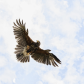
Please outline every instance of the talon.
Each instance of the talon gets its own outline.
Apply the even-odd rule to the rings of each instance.
[[[27,49],[28,51],[29,47],[27,44]]]
[[[30,53],[27,53],[27,55],[30,55]]]

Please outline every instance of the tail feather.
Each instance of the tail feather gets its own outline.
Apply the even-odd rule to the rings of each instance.
[[[20,53],[16,55],[17,60],[21,62],[27,62],[28,61],[29,62],[30,61],[30,57],[28,56],[24,56],[24,54],[22,53]]]
[[[18,59],[23,56],[23,52],[21,55],[21,53],[17,53],[19,54],[16,54],[17,59]]]

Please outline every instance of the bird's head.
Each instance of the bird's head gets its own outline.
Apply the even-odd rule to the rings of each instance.
[[[39,46],[40,46],[40,41],[38,40],[36,40]]]

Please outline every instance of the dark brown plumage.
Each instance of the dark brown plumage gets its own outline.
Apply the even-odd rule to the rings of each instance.
[[[30,60],[30,56],[35,60],[38,62],[43,63],[49,65],[53,64],[51,65],[55,66],[58,66],[57,63],[61,64],[61,61],[52,53],[49,52],[52,50],[46,49],[48,50],[44,50],[40,48],[40,41],[35,42],[29,37],[28,33],[28,29],[26,30],[24,22],[23,24],[23,20],[21,21],[19,20],[21,19],[17,20],[16,21],[16,25],[14,22],[13,30],[14,28],[14,33],[15,37],[17,40],[18,46],[17,44],[15,49],[16,51],[15,52],[17,60],[19,60],[21,62],[29,62]]]

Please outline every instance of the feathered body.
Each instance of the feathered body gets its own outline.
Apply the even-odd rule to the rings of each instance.
[[[51,65],[55,66],[58,66],[56,62],[59,62],[57,63],[61,64],[61,61],[52,53],[49,52],[52,50],[46,49],[48,50],[44,50],[40,48],[40,41],[37,40],[37,42],[35,42],[29,37],[28,32],[28,28],[26,31],[25,24],[23,24],[23,20],[21,21],[19,20],[21,19],[17,20],[16,21],[16,25],[14,22],[13,30],[14,28],[14,33],[15,37],[17,40],[18,46],[17,44],[15,49],[16,51],[15,52],[17,60],[19,60],[21,62],[29,62],[30,60],[30,56],[35,60],[38,62],[43,63],[49,65],[53,64]]]

